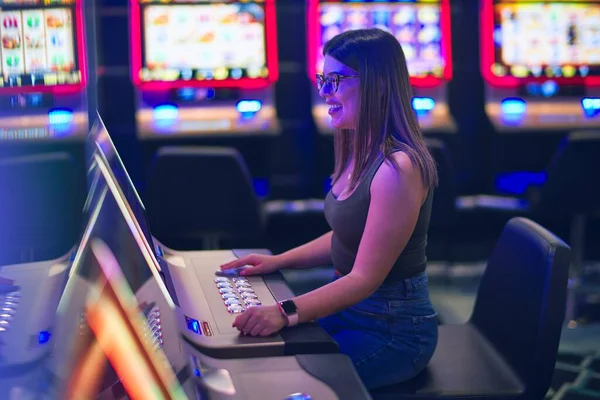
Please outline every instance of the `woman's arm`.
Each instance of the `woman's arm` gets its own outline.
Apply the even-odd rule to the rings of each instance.
[[[380,167],[373,179],[370,190],[371,198],[367,219],[355,262],[351,272],[347,275],[327,285],[295,298],[294,301],[298,309],[299,322],[311,321],[343,310],[367,298],[381,285],[413,233],[427,189],[423,187],[420,173],[415,168],[406,154],[401,151],[393,154],[400,169],[396,169],[387,162]]]
[[[276,256],[280,259],[282,268],[291,269],[303,269],[327,265],[331,265],[331,244],[332,230],[314,240]]]

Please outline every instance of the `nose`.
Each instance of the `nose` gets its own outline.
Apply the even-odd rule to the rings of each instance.
[[[328,85],[326,84],[324,84],[319,91],[319,94],[322,98],[327,99],[331,97],[332,95],[331,91],[328,89]]]

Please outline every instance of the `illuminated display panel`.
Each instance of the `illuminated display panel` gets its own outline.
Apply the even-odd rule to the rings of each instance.
[[[551,79],[559,83],[595,85],[600,85],[600,0],[548,1],[483,0],[481,20],[482,66],[482,72],[487,81],[494,86],[517,86],[523,83]]]
[[[0,93],[47,92],[78,92],[86,85],[86,76],[82,5],[80,0],[29,0],[19,1],[0,0]]]
[[[406,58],[412,84],[416,86],[435,86],[452,78],[450,27],[450,16],[448,0],[381,1],[309,0],[308,11],[309,42],[308,46],[309,76],[314,80],[315,74],[321,72],[324,59],[322,52],[324,44],[334,36],[346,30],[377,27],[392,33],[401,44]]]
[[[132,4],[132,41],[133,79],[136,84],[145,89],[159,89],[200,86],[211,87],[262,87],[278,79],[277,67],[275,13],[273,0],[244,1],[143,1],[139,2],[134,0]]]

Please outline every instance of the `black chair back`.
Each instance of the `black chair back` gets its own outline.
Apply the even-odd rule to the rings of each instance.
[[[85,188],[82,177],[82,165],[79,169],[72,157],[67,152],[52,152],[0,159],[0,264],[40,261],[60,257],[76,244],[82,227],[82,210],[85,197]]]
[[[248,169],[241,155],[237,150],[230,148],[190,146],[164,147],[158,150],[150,172],[147,201],[148,215],[153,234],[168,246],[180,249],[197,247],[206,235],[213,235],[222,238],[235,238],[254,237],[263,233],[265,224],[260,199],[256,196]]]
[[[570,248],[560,239],[537,223],[524,218],[513,218],[508,223],[502,233],[493,252],[481,281],[473,313],[470,321],[489,341],[510,365],[520,378],[526,388],[527,395],[522,398],[543,398],[552,379],[558,347],[564,320],[570,256]]]
[[[430,222],[430,231],[435,231],[439,229],[445,230],[450,227],[454,226],[457,218],[456,203],[457,192],[454,172],[454,168],[449,151],[446,146],[442,141],[437,139],[427,138],[426,144],[433,157],[436,162],[438,168],[439,184],[434,190],[434,194]]]
[[[547,179],[541,190],[538,203],[534,203],[534,212],[562,217],[570,217],[576,214],[590,215],[600,211],[600,185],[598,184],[600,167],[600,131],[580,131],[569,134],[564,145],[557,151],[547,169]]]

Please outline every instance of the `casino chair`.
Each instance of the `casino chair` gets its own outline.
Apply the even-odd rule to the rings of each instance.
[[[428,233],[428,258],[439,256],[439,257],[447,262],[449,267],[453,260],[452,249],[453,238],[456,232],[458,215],[456,204],[457,193],[454,166],[449,150],[442,140],[426,138],[425,142],[437,165],[439,181],[437,186],[434,191],[430,221]]]
[[[569,243],[572,249],[572,265],[571,274],[574,286],[579,286],[583,269],[586,235],[586,224],[589,219],[600,216],[600,186],[598,182],[600,171],[600,131],[577,131],[569,134],[565,142],[555,154],[547,169],[547,180],[539,189],[530,191],[529,196],[531,212],[534,217],[541,221],[556,222],[569,221],[570,229]]]
[[[85,198],[85,178],[83,168],[78,166],[70,155],[64,152],[51,152],[5,158],[0,159],[0,265],[40,261],[59,257],[67,253],[76,243],[80,234],[82,219],[82,211]]]
[[[152,232],[163,244],[176,250],[209,249],[218,249],[223,239],[257,239],[263,235],[266,223],[266,217],[260,200],[255,193],[250,175],[244,160],[238,151],[231,148],[191,146],[168,146],[159,149],[150,168],[146,203],[148,216]]]
[[[480,283],[472,316],[465,324],[439,325],[439,338],[437,347],[429,366],[415,378],[405,383],[373,390],[371,394],[375,400],[392,399],[543,399],[551,385],[564,318],[570,254],[570,248],[564,242],[542,226],[526,218],[518,217],[510,220],[501,233]]]

